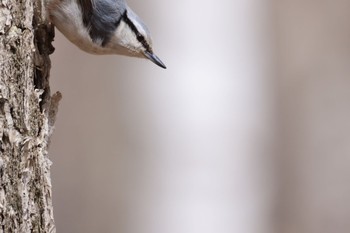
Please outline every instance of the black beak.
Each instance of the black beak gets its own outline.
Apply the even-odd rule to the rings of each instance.
[[[154,54],[150,52],[146,51],[145,50],[144,54],[148,59],[157,65],[165,69],[166,69],[166,67],[162,61]]]

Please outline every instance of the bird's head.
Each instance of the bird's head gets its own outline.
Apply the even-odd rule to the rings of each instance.
[[[137,57],[146,58],[150,60],[154,63],[163,68],[167,68],[166,67],[163,62],[154,54],[152,46],[152,39],[149,30],[139,17],[128,7],[127,7],[119,22],[117,27],[110,41],[107,46],[112,48],[115,47],[115,51],[118,51],[118,54],[129,56]]]

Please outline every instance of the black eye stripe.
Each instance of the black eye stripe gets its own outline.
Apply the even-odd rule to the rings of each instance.
[[[123,19],[124,21],[130,28],[134,33],[137,39],[143,46],[146,50],[147,51],[152,52],[152,50],[150,46],[147,42],[143,35],[140,34],[136,27],[128,17],[127,14],[126,10],[123,15]]]

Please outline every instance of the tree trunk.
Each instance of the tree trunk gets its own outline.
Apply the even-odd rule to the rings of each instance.
[[[51,44],[53,37],[53,28],[46,22],[44,3],[40,0],[0,0],[0,227],[0,232],[56,232],[53,215],[50,170],[51,163],[47,152],[59,101],[61,97],[60,92],[50,96],[49,77],[50,63],[49,54],[53,52]]]

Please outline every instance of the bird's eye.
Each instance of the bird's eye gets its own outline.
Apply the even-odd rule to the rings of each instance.
[[[143,36],[141,34],[137,34],[137,40],[141,42],[142,41],[144,40]]]
[[[137,39],[143,46],[147,51],[151,51],[151,49],[149,45],[145,39],[145,37],[139,33],[137,33],[136,36]]]

